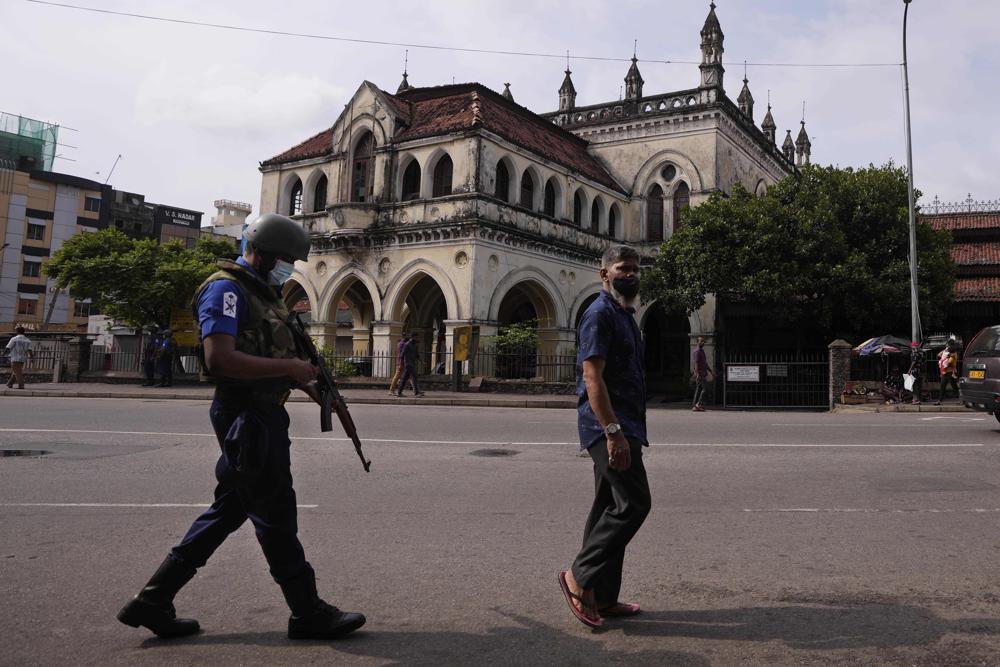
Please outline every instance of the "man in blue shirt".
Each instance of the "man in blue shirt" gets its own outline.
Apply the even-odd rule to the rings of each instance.
[[[625,549],[644,521],[651,507],[649,486],[642,460],[642,446],[648,446],[645,417],[646,393],[644,370],[644,346],[634,315],[639,285],[639,255],[632,247],[618,245],[610,247],[602,256],[600,274],[604,289],[582,317],[578,330],[577,374],[578,424],[581,450],[586,450],[594,462],[595,498],[585,527],[583,545],[570,570],[559,573],[559,581],[570,609],[582,623],[598,628],[603,624],[602,616],[613,617],[632,616],[641,612],[638,604],[619,601]]]

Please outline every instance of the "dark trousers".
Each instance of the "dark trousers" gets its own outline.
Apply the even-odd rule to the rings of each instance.
[[[707,393],[707,376],[695,376],[695,389],[693,401],[693,406],[701,405]]]
[[[404,389],[409,379],[412,383],[414,394],[420,393],[417,382],[417,373],[415,365],[404,365],[403,373],[398,386],[398,395],[402,395]]]
[[[638,440],[630,439],[631,467],[625,472],[609,469],[606,441],[602,439],[588,449],[594,462],[595,496],[585,527],[583,545],[572,566],[573,577],[583,589],[594,589],[597,602],[601,606],[617,602],[620,591],[625,551],[628,544],[639,529],[650,511],[651,500],[647,476],[642,459],[642,446]]]
[[[158,368],[162,384],[172,384],[173,374],[173,359],[161,360],[158,363]]]
[[[940,375],[940,387],[938,400],[944,400],[946,390],[949,384],[953,387],[957,398],[959,395],[959,389],[956,377],[949,373]]]
[[[254,405],[255,412],[267,426],[267,452],[263,472],[251,482],[239,481],[224,454],[216,464],[216,476],[219,482],[215,490],[215,502],[191,526],[182,540],[171,552],[174,558],[196,568],[202,567],[225,539],[248,519],[252,522],[273,578],[280,584],[311,570],[297,536],[297,509],[290,468],[290,441],[288,437],[289,419],[284,407],[274,404]],[[232,424],[239,414],[248,407],[246,403],[222,402],[216,398],[210,410],[211,421],[221,447]]]
[[[153,384],[155,380],[156,363],[154,359],[148,359],[143,361],[143,368],[147,384]]]

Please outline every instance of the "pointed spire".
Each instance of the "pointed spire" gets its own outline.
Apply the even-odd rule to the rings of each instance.
[[[406,50],[404,58],[404,69],[403,76],[402,80],[397,89],[397,94],[405,91],[413,87],[408,83],[408,75],[407,71],[408,67],[408,50]]]
[[[744,66],[745,71],[743,81],[743,86],[737,100],[740,111],[749,119],[753,121],[753,110],[754,100],[748,86],[748,79],[746,73],[746,60]]]
[[[514,99],[510,90],[510,83],[505,81],[504,86],[504,90],[502,96],[506,99],[513,102]]]
[[[786,130],[786,136],[782,145],[782,152],[784,156],[789,162],[793,162],[795,157],[795,145],[791,136],[791,129]]]
[[[795,142],[796,156],[796,164],[800,166],[804,164],[808,165],[810,163],[811,143],[805,128],[805,122],[803,119],[800,123],[801,127]]]
[[[636,100],[641,98],[644,81],[637,65],[638,60],[636,55],[637,49],[637,40],[635,40],[633,55],[631,59],[631,65],[624,80],[626,85],[625,90],[625,99]]]
[[[715,5],[713,1],[710,5],[710,10],[700,34],[701,40],[702,61],[700,65],[701,75],[701,88],[716,88],[722,89],[724,69],[722,63],[722,55],[724,51],[724,35],[715,12]]]
[[[763,132],[770,142],[775,143],[776,127],[771,111],[770,98],[770,91],[768,91],[768,101],[767,112],[763,120],[761,127]]]
[[[572,71],[568,67],[565,71],[565,76],[559,91],[559,111],[567,111],[571,110],[575,107],[576,91],[571,78]]]

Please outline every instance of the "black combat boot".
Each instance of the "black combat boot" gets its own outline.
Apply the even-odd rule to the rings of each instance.
[[[290,581],[281,584],[282,592],[292,612],[288,625],[288,639],[334,639],[342,637],[361,627],[367,621],[363,614],[349,612],[344,612],[320,599],[316,590],[314,573],[311,569]]]
[[[196,569],[180,562],[168,555],[140,593],[122,608],[117,617],[122,623],[134,627],[144,626],[160,637],[165,638],[181,637],[199,632],[200,628],[199,623],[192,619],[178,619],[173,605],[173,599],[176,594],[195,574]]]

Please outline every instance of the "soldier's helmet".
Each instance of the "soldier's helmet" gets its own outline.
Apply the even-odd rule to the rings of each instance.
[[[258,250],[283,256],[291,257],[297,260],[306,261],[308,256],[311,243],[307,234],[300,224],[285,216],[272,213],[261,215],[244,230],[244,238]]]

